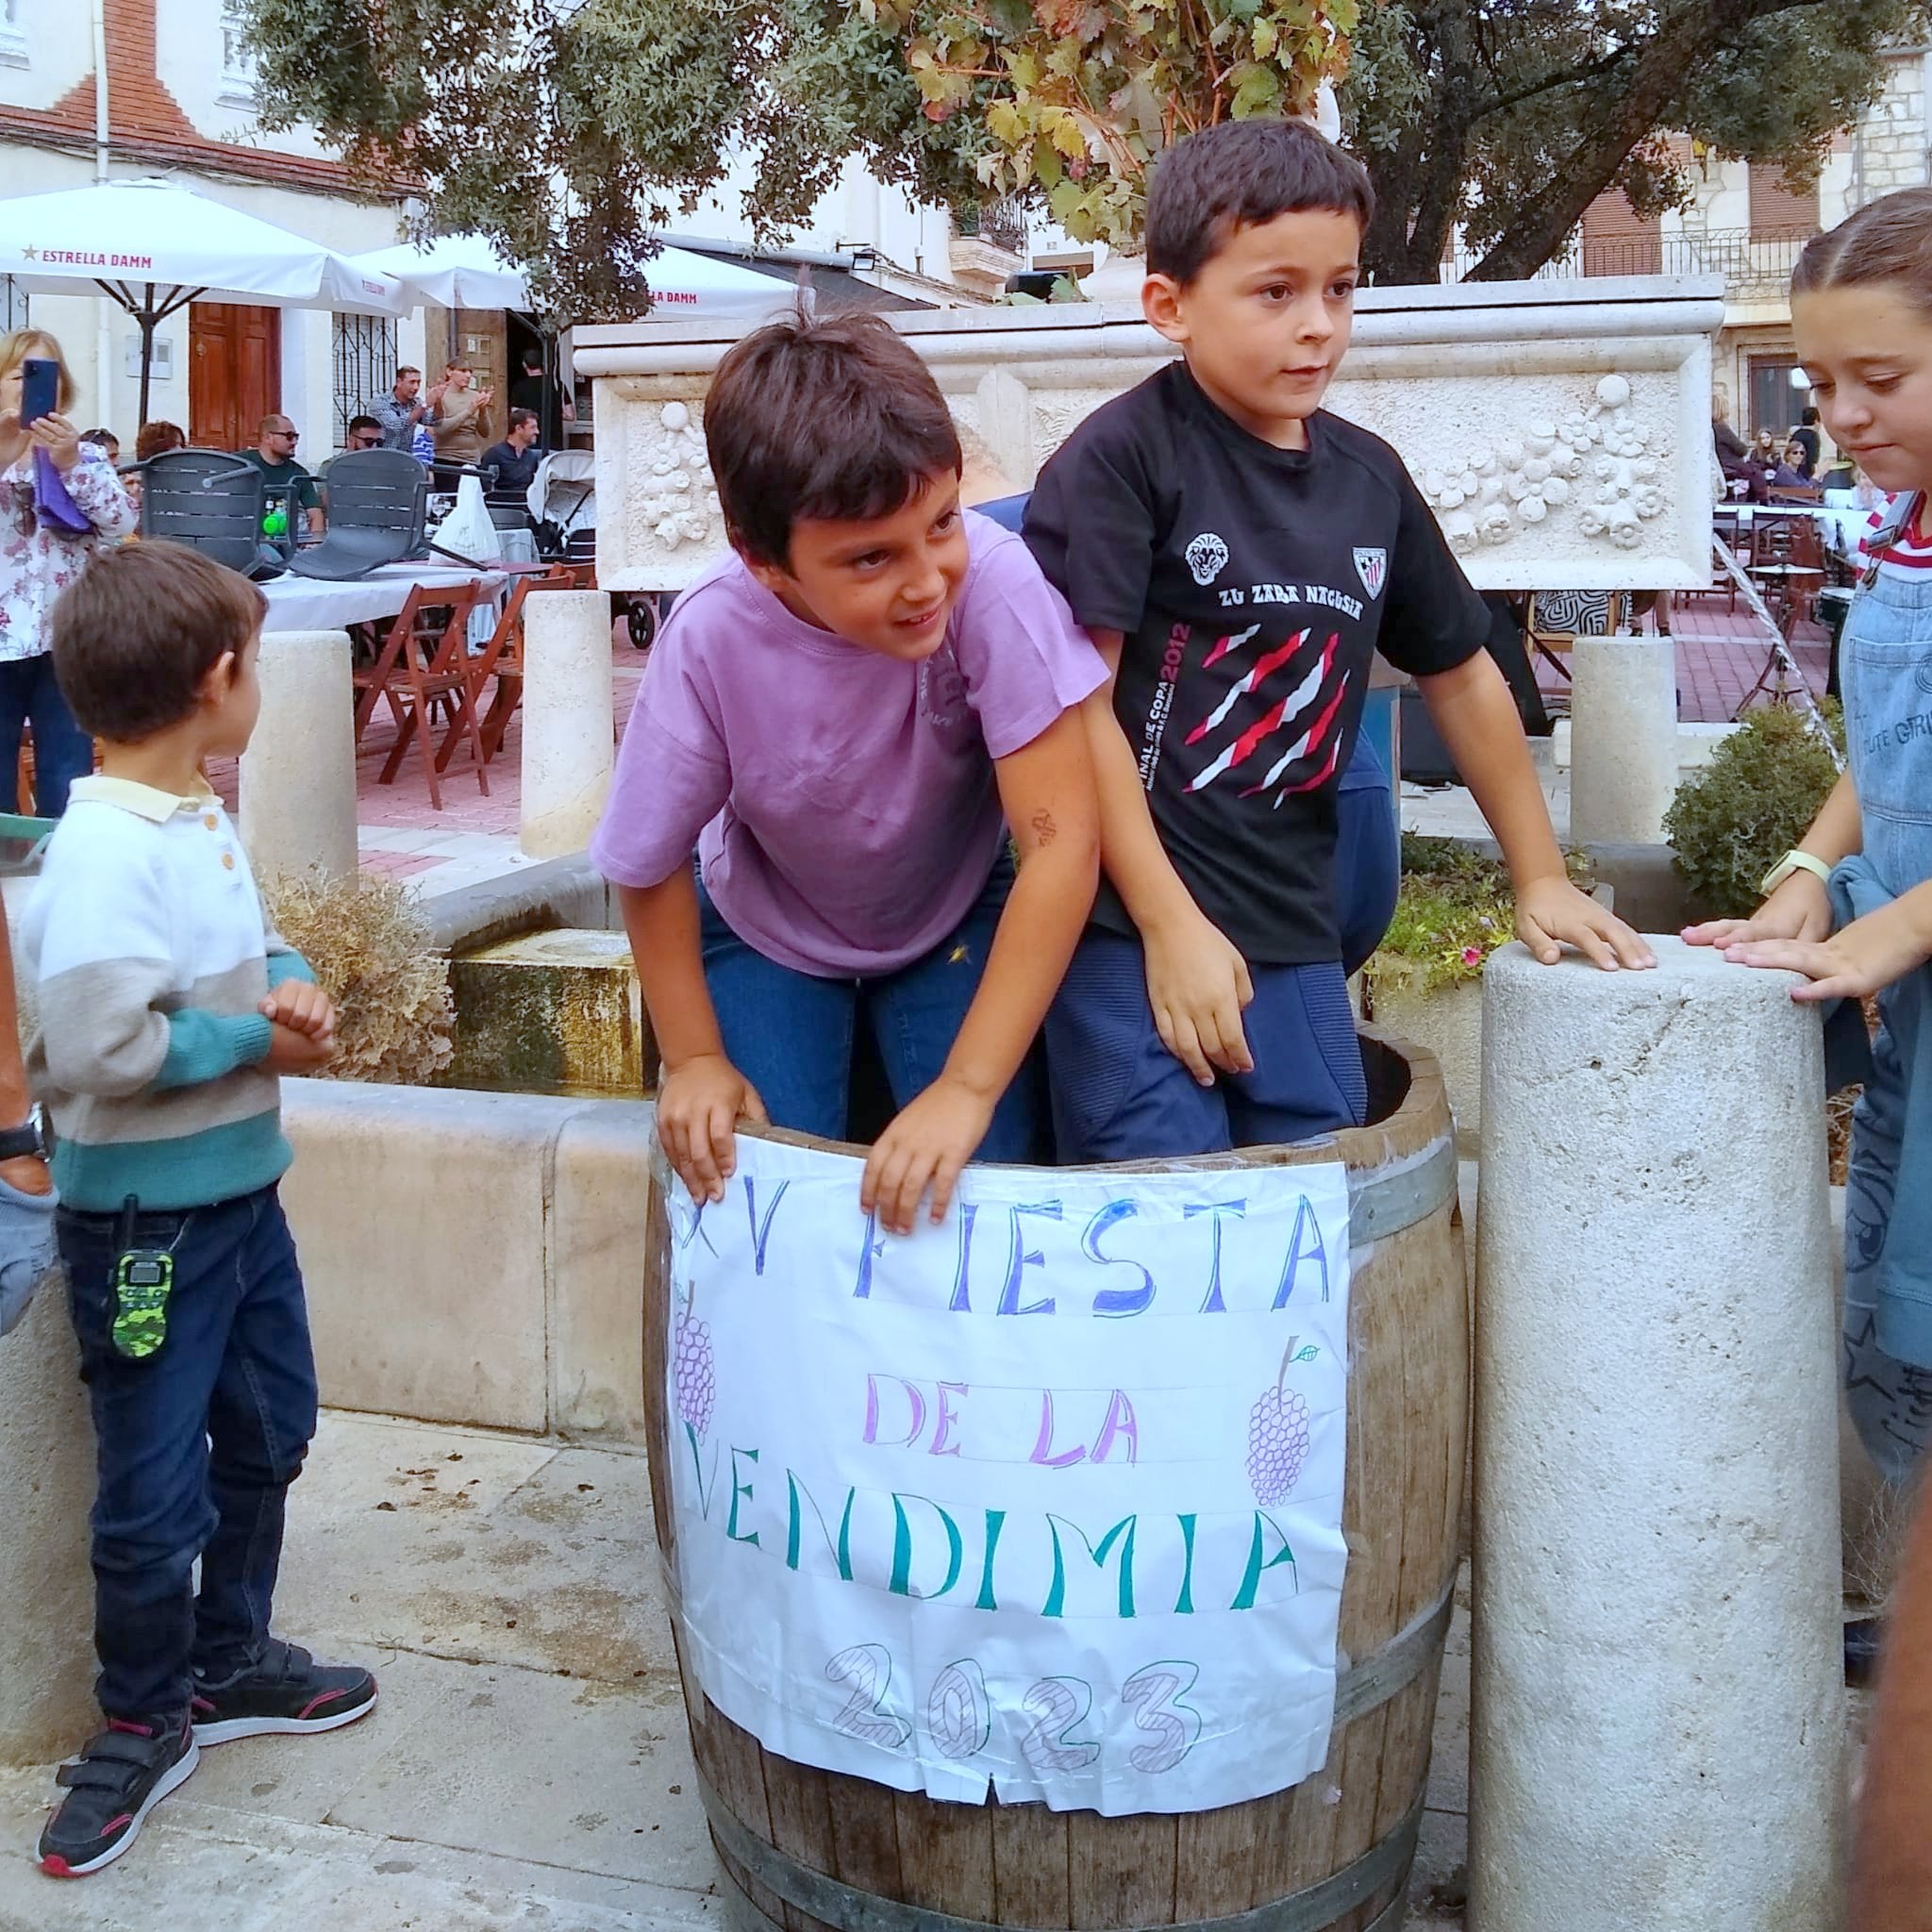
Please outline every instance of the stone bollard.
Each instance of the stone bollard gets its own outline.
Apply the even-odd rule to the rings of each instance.
[[[531,596],[525,606],[525,676],[520,847],[530,858],[551,858],[578,852],[588,845],[609,789],[614,761],[610,601],[607,593],[554,590]]]
[[[1838,1420],[1819,1018],[1790,1000],[1790,976],[1739,968],[1674,940],[1656,940],[1656,972],[1603,974],[1574,959],[1546,969],[1514,944],[1489,961],[1478,1253],[1470,1926],[1485,1932],[1824,1932],[1840,1924],[1844,1733],[1839,1601]]]
[[[1668,637],[1621,635],[1607,638],[1578,637],[1573,648],[1570,842],[1618,841],[1655,844],[1663,840],[1662,822],[1678,782],[1676,677],[1674,641]]]
[[[89,1516],[94,1493],[93,1438],[62,1286],[58,1277],[43,1283],[24,1323],[0,1342],[0,1528],[7,1555],[0,1562],[0,1766],[54,1762],[76,1748],[100,1723],[93,1702],[92,1584],[89,1562]]]
[[[262,637],[258,665],[262,697],[260,716],[240,769],[240,832],[257,875],[320,868],[333,876],[354,874],[358,863],[351,646],[345,631],[269,632]]]

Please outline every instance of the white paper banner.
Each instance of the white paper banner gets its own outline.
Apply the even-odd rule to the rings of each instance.
[[[1137,1175],[971,1169],[948,1222],[902,1240],[881,1236],[858,1210],[858,1161],[744,1137],[724,1201],[701,1210],[673,1183],[673,1306],[667,1395],[687,1657],[714,1704],[782,1757],[957,1802],[1036,1802],[1110,1814],[1204,1810],[1288,1788],[1324,1762],[1332,1716],[1342,1542],[1349,1231],[1346,1169],[1328,1165]]]

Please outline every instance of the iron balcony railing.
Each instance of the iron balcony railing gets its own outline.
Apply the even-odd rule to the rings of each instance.
[[[1535,280],[1656,275],[1714,275],[1723,276],[1733,299],[1778,294],[1788,288],[1791,273],[1810,233],[1796,232],[1762,237],[1741,230],[1707,231],[1574,240],[1564,255],[1537,271]],[[1444,280],[1459,280],[1482,258],[1478,253],[1458,251],[1444,272]]]
[[[980,240],[989,245],[1017,256],[1024,256],[1027,240],[1026,215],[1017,203],[1008,198],[958,208],[952,211],[955,232],[962,238]]]

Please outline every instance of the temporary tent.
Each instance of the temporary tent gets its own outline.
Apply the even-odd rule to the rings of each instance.
[[[29,292],[75,293],[77,284],[92,284],[127,311],[142,331],[141,421],[147,418],[154,332],[158,324],[195,300],[396,315],[406,302],[395,278],[172,181],[151,178],[108,181],[77,189],[0,201],[0,272]]]

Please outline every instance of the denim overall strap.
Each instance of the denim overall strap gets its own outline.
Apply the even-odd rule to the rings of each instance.
[[[1910,1204],[1924,1197],[1924,1180],[1901,1190],[1902,1175],[1925,1158],[1932,1142],[1932,1092],[1925,1045],[1932,1008],[1932,966],[1923,966],[1878,996],[1881,1029],[1874,1047],[1874,1068],[1855,1114],[1846,1201],[1846,1294],[1844,1338],[1849,1407],[1866,1445],[1888,1476],[1903,1481],[1932,1440],[1932,1322],[1922,1295],[1924,1257],[1911,1255]],[[1860,807],[1863,849],[1834,882],[1834,896],[1847,911],[1891,900],[1932,878],[1932,572],[1880,571],[1874,564],[1850,608],[1841,647],[1847,748]],[[1916,513],[1916,502],[1887,522],[1893,530]],[[1874,556],[1886,546],[1882,537],[1870,544]]]

